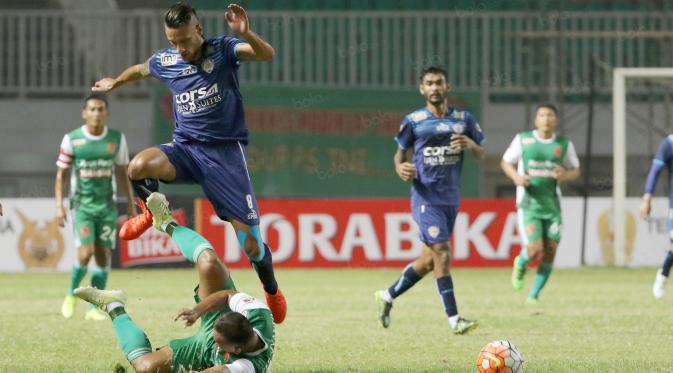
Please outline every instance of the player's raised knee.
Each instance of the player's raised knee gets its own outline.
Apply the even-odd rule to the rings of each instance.
[[[160,363],[156,361],[149,358],[147,356],[142,356],[136,359],[131,363],[136,373],[153,373],[160,372],[161,368]]]
[[[137,180],[141,179],[145,177],[145,173],[149,163],[144,157],[140,156],[135,156],[130,162],[128,166],[127,173],[130,179]]]
[[[223,266],[220,260],[214,250],[210,249],[208,250],[204,250],[199,256],[197,260],[197,264],[200,271],[209,271],[213,269],[219,269]]]

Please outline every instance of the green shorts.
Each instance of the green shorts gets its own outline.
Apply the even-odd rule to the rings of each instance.
[[[553,241],[560,242],[561,237],[562,221],[561,212],[542,216],[525,209],[518,209],[519,231],[524,239],[524,243],[526,244],[546,238]]]
[[[220,351],[214,340],[213,333],[214,322],[223,314],[230,312],[228,308],[222,310],[211,312],[206,314],[201,317],[199,330],[196,334],[190,337],[181,339],[172,340],[168,343],[172,350],[172,372],[177,373],[186,373],[191,370],[198,371],[206,369],[215,365],[224,365],[225,362],[224,351]],[[230,276],[226,283],[222,286],[221,290],[236,290],[235,285],[233,280]],[[194,290],[195,295],[194,297],[197,304],[201,302],[198,292],[198,285]]]
[[[80,209],[74,209],[72,212],[74,231],[76,240],[76,246],[89,245],[93,244],[97,246],[113,249],[115,245],[117,233],[117,222],[118,214],[116,208],[112,208],[98,213],[94,213]]]

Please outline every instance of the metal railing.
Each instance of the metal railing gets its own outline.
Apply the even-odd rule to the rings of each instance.
[[[252,27],[276,48],[276,59],[267,63],[246,63],[241,69],[242,80],[248,84],[308,87],[344,87],[394,90],[412,88],[416,83],[416,76],[423,66],[434,64],[447,66],[451,83],[460,90],[485,90],[492,93],[521,93],[555,90],[572,93],[588,92],[589,60],[594,55],[606,66],[670,66],[673,58],[673,15],[669,13],[643,12],[612,12],[502,13],[457,11],[453,12],[258,12],[251,14]],[[153,51],[167,46],[160,12],[152,11],[74,13],[63,11],[10,11],[0,14],[0,91],[3,95],[80,94],[87,91],[93,81],[101,77],[118,74],[126,66],[144,61]],[[201,12],[200,17],[208,36],[229,32],[221,12]],[[597,79],[598,85],[608,92],[611,76],[609,69],[603,69]],[[129,93],[147,94],[150,86],[145,82],[123,89]]]

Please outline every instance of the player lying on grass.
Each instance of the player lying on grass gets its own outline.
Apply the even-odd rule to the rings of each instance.
[[[229,271],[220,260],[210,243],[191,229],[177,225],[172,219],[166,198],[161,193],[154,193],[147,199],[147,206],[154,216],[154,227],[171,235],[185,257],[195,263],[199,278],[194,297],[196,304],[193,308],[180,310],[175,319],[184,321],[186,326],[192,326],[199,318],[202,322],[197,333],[189,338],[172,340],[165,346],[153,352],[150,342],[144,332],[130,317],[124,308],[128,296],[121,290],[101,290],[89,287],[75,289],[75,295],[105,310],[110,316],[121,348],[136,372],[150,372],[154,373],[199,371],[213,373],[218,372],[251,373],[269,371],[274,350],[275,340],[274,322],[270,311],[264,303],[246,294],[237,292]]]

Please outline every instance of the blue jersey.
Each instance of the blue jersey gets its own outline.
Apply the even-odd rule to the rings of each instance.
[[[412,204],[459,205],[459,193],[460,181],[463,159],[463,152],[450,147],[451,138],[452,134],[464,134],[480,145],[486,140],[476,120],[470,112],[450,107],[444,117],[438,118],[424,107],[406,116],[395,139],[402,149],[407,149],[413,146],[413,161],[417,170],[417,175],[412,184]]]
[[[655,156],[647,178],[645,189],[645,193],[653,194],[660,172],[667,168],[669,175],[669,206],[673,208],[673,135],[670,135],[663,139]]]
[[[175,48],[163,49],[155,53],[149,61],[150,74],[168,86],[172,93],[173,109],[176,122],[173,137],[175,141],[182,142],[194,141],[209,143],[239,141],[247,144],[248,130],[245,122],[242,98],[239,88],[238,71],[240,63],[235,50],[237,44],[242,43],[238,39],[226,36],[206,39],[203,46],[203,54],[199,61],[192,63],[185,62]]]

